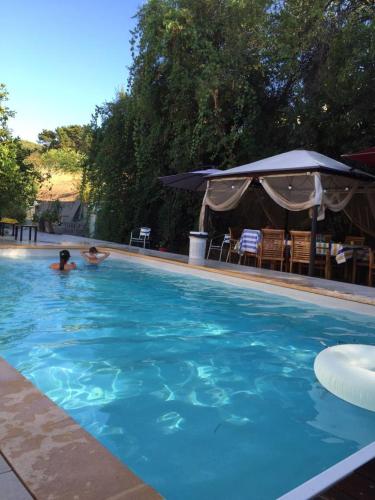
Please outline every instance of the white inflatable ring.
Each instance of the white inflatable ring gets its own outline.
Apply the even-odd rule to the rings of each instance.
[[[316,376],[321,384],[328,390],[335,395],[350,403],[375,412],[375,346],[367,345],[345,344],[327,348],[318,354],[314,363],[314,368]]]

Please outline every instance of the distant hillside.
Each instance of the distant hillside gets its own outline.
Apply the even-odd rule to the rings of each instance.
[[[36,197],[38,201],[52,201],[56,200],[65,201],[74,201],[79,197],[81,178],[81,173],[49,172],[50,176],[41,186]],[[48,173],[47,170],[41,173]]]
[[[46,180],[40,186],[37,195],[37,200],[42,201],[53,201],[57,200],[64,201],[75,201],[79,196],[80,187],[82,174],[79,168],[79,162],[81,158],[77,152],[70,150],[65,150],[62,148],[45,151],[42,145],[31,141],[21,140],[22,144],[24,148],[31,151],[26,161],[34,165],[37,170]],[[75,167],[78,171],[73,171]]]
[[[31,141],[25,140],[20,140],[21,143],[24,148],[30,150],[31,152],[36,151],[40,151],[42,150],[42,146],[39,144]]]

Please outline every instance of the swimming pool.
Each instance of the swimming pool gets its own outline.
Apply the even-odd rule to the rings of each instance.
[[[342,401],[325,391],[314,378],[313,363],[316,354],[325,347],[339,343],[375,343],[375,321],[373,317],[318,307],[284,297],[168,272],[126,260],[112,260],[95,269],[80,263],[80,271],[65,274],[48,270],[51,256],[39,254],[31,260],[25,252],[25,258],[13,259],[2,256],[0,260],[0,279],[2,284],[0,326],[0,354],[18,369],[141,477],[168,498],[273,499],[374,440],[375,436],[375,414]]]

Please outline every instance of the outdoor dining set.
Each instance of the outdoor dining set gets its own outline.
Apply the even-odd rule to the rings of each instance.
[[[250,263],[261,268],[266,266],[276,270],[302,273],[309,264],[311,251],[311,231],[289,231],[265,228],[260,230],[252,229],[244,229],[240,231],[234,228],[229,228],[229,233],[210,239],[208,247],[207,258],[217,257],[220,261],[232,262],[240,264]],[[324,278],[331,280],[333,268],[342,269],[344,279],[356,283],[359,268],[365,269],[368,285],[372,287],[372,280],[375,269],[375,258],[374,251],[369,247],[365,245],[365,238],[361,236],[347,236],[343,242],[333,242],[330,234],[316,234],[315,270]]]

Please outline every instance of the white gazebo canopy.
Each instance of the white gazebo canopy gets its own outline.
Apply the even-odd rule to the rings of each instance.
[[[200,219],[200,230],[204,231],[204,216],[207,207],[215,211],[223,211],[230,210],[235,208],[253,180],[259,181],[266,192],[279,206],[291,211],[299,211],[315,208],[318,220],[324,219],[326,208],[336,212],[343,210],[360,187],[374,181],[375,177],[316,152],[304,150],[296,150],[237,167],[209,176],[205,195],[203,201]]]
[[[268,175],[274,173],[281,174],[279,173],[295,172],[318,171],[322,172],[352,175],[353,169],[345,164],[321,154],[313,151],[301,150],[295,150],[280,154],[244,165],[226,170],[214,175],[215,178],[231,175],[235,176],[240,175],[253,175],[257,174]]]

